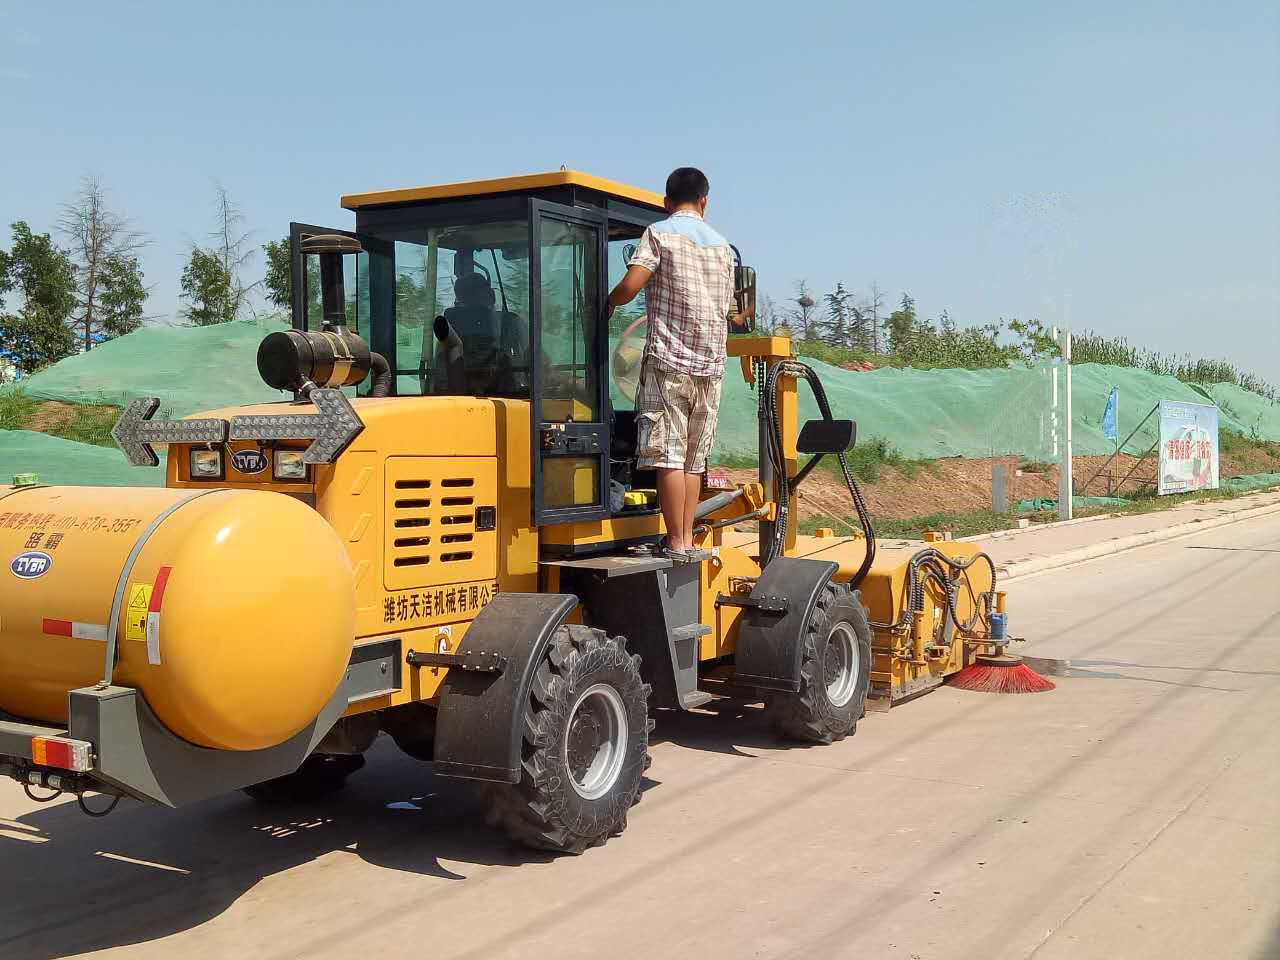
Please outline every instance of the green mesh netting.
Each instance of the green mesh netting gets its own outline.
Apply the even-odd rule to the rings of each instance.
[[[1056,511],[1058,507],[1058,500],[1051,498],[1032,498],[1018,501],[1014,508],[1014,512],[1024,513],[1031,512]],[[1125,506],[1132,502],[1127,498],[1113,497],[1073,496],[1072,503],[1074,508],[1080,508],[1092,506]]]
[[[1017,453],[1030,459],[1048,459],[1048,436],[1040,412],[1047,394],[1037,374],[997,370],[904,370],[887,368],[868,372],[853,372],[809,360],[823,380],[835,415],[857,420],[859,438],[883,437],[909,458],[986,457],[993,453]],[[204,328],[146,328],[59,363],[23,382],[23,387],[34,399],[89,404],[122,404],[137,396],[159,396],[163,416],[182,416],[221,406],[284,398],[261,383],[256,370],[256,348],[263,335],[282,327],[275,321],[246,321]],[[1263,439],[1280,440],[1280,405],[1229,384],[1200,386],[1134,369],[1090,364],[1073,367],[1075,454],[1106,455],[1115,445],[1101,434],[1099,422],[1111,387],[1119,386],[1119,428],[1122,439],[1160,399],[1217,403],[1222,426]],[[142,483],[145,474],[126,466],[119,452],[56,441],[50,444],[0,433],[0,476],[30,470],[56,482]],[[744,383],[737,359],[728,360],[715,456],[754,459],[757,452],[756,394]],[[1157,439],[1155,416],[1125,447],[1126,452],[1143,453]],[[802,420],[819,416],[806,386],[800,386]],[[83,479],[74,479],[76,450],[84,457]],[[119,463],[119,473],[102,474],[109,463]],[[401,378],[402,387],[416,386],[416,378]]]
[[[16,473],[35,473],[38,483],[56,485],[157,486],[164,484],[164,453],[160,451],[162,466],[154,468],[132,467],[118,449],[81,443],[30,431],[0,430],[0,485],[11,484]]]
[[[1223,486],[1235,492],[1241,492],[1263,490],[1273,487],[1280,486],[1280,473],[1266,473],[1262,474],[1247,475],[1229,478],[1223,481]]]
[[[1037,432],[1039,416],[1015,402],[1032,375],[1016,371],[883,369],[867,372],[851,372],[808,359],[823,381],[835,415],[857,420],[859,438],[881,437],[890,441],[905,457],[991,456],[994,444],[997,453],[1018,453],[1033,459],[1047,459],[1048,437]],[[1204,403],[1207,396],[1220,406],[1220,425],[1261,439],[1280,440],[1280,404],[1229,384],[1204,387],[1134,369],[1094,364],[1073,366],[1073,452],[1077,455],[1108,455],[1116,445],[1101,433],[1100,419],[1112,386],[1119,387],[1119,439],[1123,440],[1161,399]],[[719,454],[753,455],[756,448],[755,397],[745,384],[732,359],[726,371],[717,448]],[[1158,416],[1153,416],[1123,449],[1130,453],[1144,453],[1158,438]],[[805,386],[800,387],[802,420],[818,416],[817,408]],[[996,415],[1005,412],[1008,436],[992,427]]]
[[[148,327],[105,343],[84,354],[69,357],[22,381],[23,390],[34,399],[84,404],[123,404],[141,395],[161,398],[160,416],[180,417],[215,407],[284,399],[287,395],[266,386],[258,375],[255,356],[259,342],[270,332],[285,329],[284,323],[257,319],[205,327]]]

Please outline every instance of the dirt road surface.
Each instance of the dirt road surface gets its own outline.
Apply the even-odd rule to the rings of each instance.
[[[11,783],[0,784],[0,958],[15,960],[107,951],[112,956],[207,959],[597,957],[828,958],[1223,958],[1280,956],[1280,600],[1280,517],[1245,522],[1011,584],[1012,633],[1031,638],[1029,653],[1071,658],[1074,670],[1048,695],[996,696],[946,689],[863,720],[855,737],[831,747],[787,747],[774,739],[754,706],[722,702],[715,711],[658,717],[651,779],[624,835],[578,858],[550,858],[514,847],[488,831],[464,784],[443,780],[383,742],[341,796],[288,811],[260,806],[237,794],[174,812],[127,804],[105,821],[88,820],[70,802],[36,807]]]

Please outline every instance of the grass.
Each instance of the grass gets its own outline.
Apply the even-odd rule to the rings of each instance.
[[[850,469],[856,480],[865,483],[872,483],[877,481],[885,467],[893,467],[909,479],[915,477],[921,468],[930,466],[932,461],[907,458],[885,438],[871,437],[857,443],[846,455]],[[756,469],[759,463],[754,456],[738,454],[717,457],[711,466],[733,469]],[[822,460],[817,469],[839,478],[843,478],[837,457],[827,456]],[[806,459],[802,454],[801,463]]]
[[[1110,338],[1085,330],[1072,336],[1072,363],[1101,363],[1143,369],[1156,374],[1171,376],[1188,383],[1232,383],[1272,400],[1278,399],[1276,387],[1262,378],[1242,370],[1225,360],[1193,357],[1189,355],[1170,355],[1130,345],[1125,338]]]
[[[58,418],[49,423],[36,427],[32,424],[39,411],[39,403],[19,389],[0,390],[0,429],[35,429],[48,434],[81,443],[114,448],[115,443],[109,432],[118,418],[118,410],[111,406],[71,406],[67,416]]]
[[[0,429],[14,430],[21,429],[35,411],[37,404],[21,390],[14,388],[0,390]]]
[[[1248,436],[1224,427],[1219,429],[1219,450],[1220,456],[1227,456],[1246,455],[1254,451],[1258,451],[1274,458],[1280,458],[1280,441],[1270,441],[1261,439],[1255,436]]]

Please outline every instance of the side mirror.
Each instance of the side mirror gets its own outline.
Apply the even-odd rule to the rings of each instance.
[[[735,313],[730,317],[730,333],[744,334],[752,332],[755,327],[757,274],[754,268],[740,264],[735,267],[734,276],[735,291],[734,296]]]
[[[803,426],[797,440],[797,452],[808,454],[838,454],[844,452],[854,445],[856,438],[856,423],[851,420],[834,420],[817,419],[807,421]]]

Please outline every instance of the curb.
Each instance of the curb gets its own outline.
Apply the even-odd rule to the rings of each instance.
[[[978,542],[993,539],[1003,539],[1016,536],[1030,532],[1075,525],[1113,518],[1121,514],[1105,513],[1091,516],[1033,524],[1027,527],[1015,528],[1009,528],[961,538],[957,538],[959,542]]]
[[[1117,538],[1098,544],[1069,551],[1053,556],[1011,562],[997,566],[997,571],[1002,583],[1007,583],[1048,571],[1070,566],[1152,544],[1176,539],[1219,527],[1280,512],[1280,503],[1273,503],[1208,519],[1189,521],[1162,529]]]

